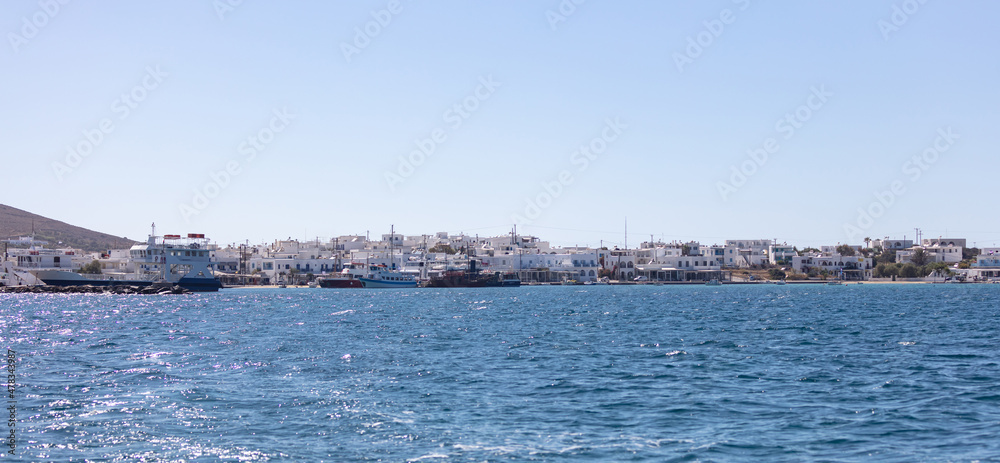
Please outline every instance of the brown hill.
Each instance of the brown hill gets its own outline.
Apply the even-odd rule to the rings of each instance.
[[[34,226],[34,239],[49,241],[46,247],[69,247],[91,251],[105,251],[109,249],[117,249],[126,248],[132,245],[134,241],[111,235],[94,231],[51,219],[12,207],[0,204],[0,240],[15,239],[21,236],[30,236]]]

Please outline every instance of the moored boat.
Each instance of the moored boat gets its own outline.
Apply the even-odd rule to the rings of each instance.
[[[478,270],[476,260],[470,259],[468,268],[461,270],[451,270],[445,271],[442,275],[433,277],[427,283],[427,287],[444,288],[453,287],[457,288],[478,287],[519,287],[521,283],[519,277],[515,273],[489,272],[485,273]]]
[[[128,263],[132,268],[132,272],[106,272],[91,274],[86,274],[57,269],[41,269],[30,272],[37,278],[47,285],[56,286],[149,286],[155,283],[164,283],[179,286],[190,291],[202,292],[217,291],[222,288],[222,284],[215,276],[208,241],[203,234],[188,234],[185,239],[178,235],[165,235],[161,238],[152,233],[144,244],[136,244],[130,248]]]
[[[417,287],[418,283],[417,279],[411,274],[389,269],[384,265],[378,265],[376,266],[371,266],[367,275],[358,279],[362,284],[364,288],[413,288]]]
[[[365,288],[360,279],[365,273],[367,265],[360,263],[353,263],[348,267],[344,268],[340,273],[328,276],[321,277],[316,280],[321,288]]]

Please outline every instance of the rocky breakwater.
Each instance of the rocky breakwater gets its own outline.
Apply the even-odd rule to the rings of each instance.
[[[60,293],[116,294],[162,295],[167,294],[189,294],[190,291],[179,286],[166,284],[164,285],[154,285],[144,287],[123,285],[109,286],[94,286],[90,285],[72,286],[51,286],[47,285],[33,286],[0,286],[0,293],[16,293],[20,294],[29,293],[35,294]]]

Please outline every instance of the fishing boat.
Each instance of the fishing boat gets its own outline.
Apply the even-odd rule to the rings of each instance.
[[[368,272],[362,277],[358,278],[364,288],[414,288],[418,286],[418,281],[412,273],[405,273],[396,269],[396,265],[394,261],[394,248],[393,244],[395,235],[394,230],[394,226],[392,226],[390,231],[389,260],[392,265],[392,269],[383,264],[368,266]]]
[[[477,260],[470,259],[467,269],[455,270],[448,270],[439,276],[431,277],[427,283],[427,287],[443,288],[450,287],[468,288],[469,287],[519,287],[521,284],[519,277],[513,272],[504,273],[500,272],[482,272],[477,269]]]
[[[370,266],[369,272],[366,276],[358,278],[364,288],[414,288],[419,284],[414,275],[390,269],[383,265]]]

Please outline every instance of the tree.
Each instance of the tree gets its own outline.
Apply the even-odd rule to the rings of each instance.
[[[941,276],[948,276],[954,273],[949,267],[947,263],[943,262],[932,262],[921,267],[921,275],[926,276],[935,273]]]
[[[896,260],[896,250],[884,250],[876,256],[875,256],[874,260],[876,265],[881,263],[890,264],[894,264]]]
[[[839,254],[843,256],[854,256],[855,252],[854,248],[849,245],[844,244],[843,245],[839,245],[836,249]]]
[[[899,276],[903,278],[914,278],[918,277],[919,272],[919,268],[913,263],[905,263],[899,270]]]
[[[872,276],[879,278],[888,278],[899,275],[899,265],[892,263],[880,263],[876,265]]]
[[[776,268],[773,268],[768,271],[769,278],[773,280],[781,280],[786,278],[786,273],[780,269]]]
[[[445,244],[439,244],[429,249],[428,252],[437,253],[443,253],[451,255],[457,253],[457,251],[449,245]]]
[[[102,274],[100,262],[94,259],[91,263],[83,265],[80,269],[78,273],[85,274]]]
[[[930,256],[926,254],[923,248],[916,248],[912,254],[910,259],[913,264],[917,266],[922,266],[928,263]]]

